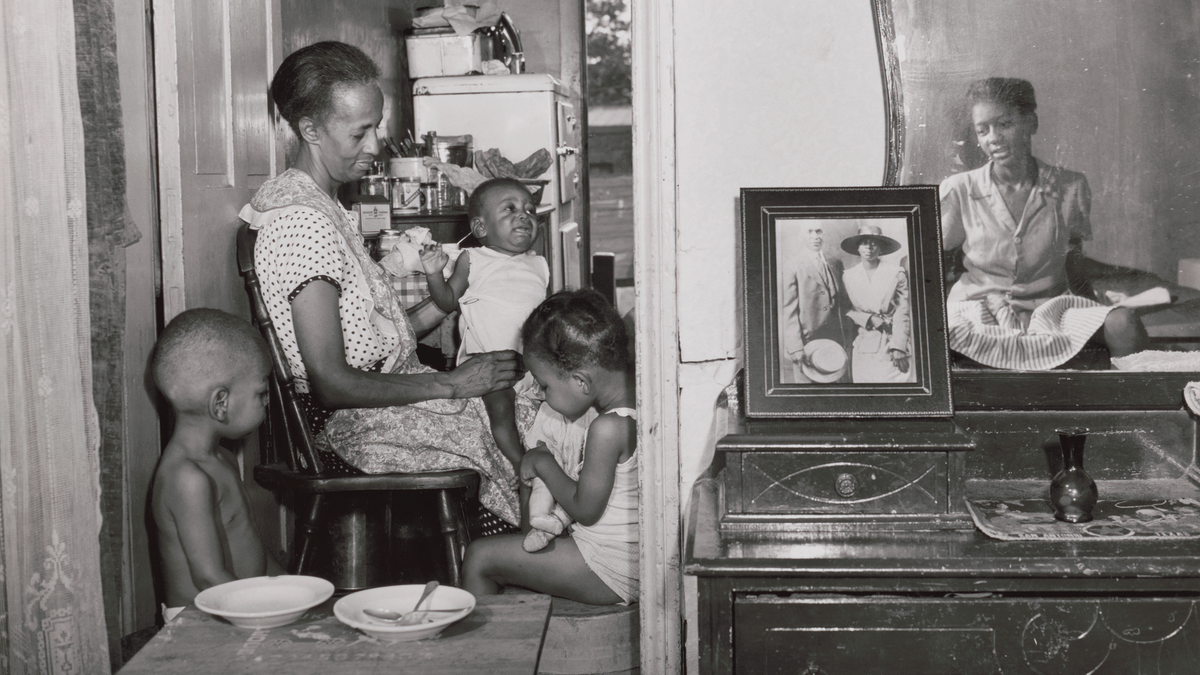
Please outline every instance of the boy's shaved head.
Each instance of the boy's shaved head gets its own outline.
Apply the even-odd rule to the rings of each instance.
[[[186,310],[174,318],[163,331],[155,346],[151,367],[155,385],[179,412],[198,412],[205,409],[211,391],[218,386],[230,386],[234,380],[251,372],[262,372],[270,367],[265,344],[256,329],[247,321],[220,310],[205,308]]]

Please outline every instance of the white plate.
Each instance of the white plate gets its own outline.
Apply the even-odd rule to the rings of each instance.
[[[380,587],[356,592],[339,599],[333,606],[334,614],[340,621],[373,637],[391,641],[419,640],[436,636],[450,625],[464,618],[472,612],[477,601],[471,592],[449,586],[438,586],[422,605],[422,609],[462,609],[458,612],[434,613],[428,614],[421,618],[422,623],[407,625],[399,625],[374,619],[363,614],[364,609],[388,610],[401,613],[409,612],[413,609],[424,588],[424,584]]]
[[[332,596],[335,587],[328,581],[317,577],[294,575],[280,575],[248,578],[225,583],[201,591],[194,600],[197,607],[203,611],[226,619],[235,625],[244,628],[270,628],[285,625],[296,620],[307,610],[322,603]]]

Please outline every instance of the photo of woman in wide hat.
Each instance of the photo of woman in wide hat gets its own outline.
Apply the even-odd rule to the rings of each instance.
[[[852,345],[851,364],[851,382],[858,383],[914,382],[914,374],[911,362],[910,331],[911,327],[909,283],[907,271],[902,265],[881,259],[900,250],[901,244],[893,238],[886,236],[878,225],[862,224],[856,235],[845,238],[841,244],[842,251],[861,257],[861,263],[848,269],[843,273],[843,282],[853,308],[846,314],[859,328]]]

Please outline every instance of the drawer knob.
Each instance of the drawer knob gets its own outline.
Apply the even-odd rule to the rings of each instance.
[[[854,475],[849,473],[841,473],[837,475],[835,482],[835,487],[837,494],[844,498],[854,497],[859,487],[858,481]]]

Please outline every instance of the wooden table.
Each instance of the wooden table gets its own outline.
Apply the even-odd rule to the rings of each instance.
[[[446,675],[535,675],[551,610],[550,596],[535,594],[479,597],[475,610],[468,617],[450,626],[438,638],[407,642],[390,642],[374,639],[340,622],[332,613],[334,598],[306,613],[298,622],[276,628],[257,630],[242,629],[190,606],[164,627],[121,671],[121,675],[184,673],[189,675],[287,672],[293,675],[397,673],[401,672]]]

